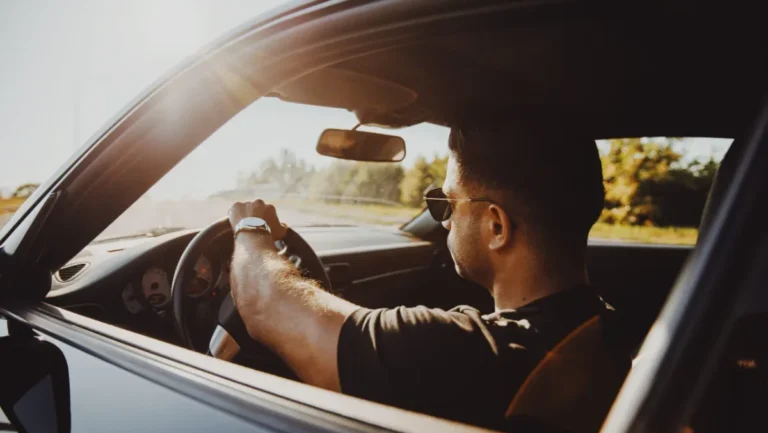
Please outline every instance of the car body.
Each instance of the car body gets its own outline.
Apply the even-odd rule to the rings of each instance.
[[[397,127],[427,121],[450,126],[469,107],[493,107],[512,111],[540,105],[567,114],[569,125],[578,123],[596,138],[661,135],[735,137],[738,143],[731,169],[708,209],[709,225],[696,248],[592,242],[589,249],[591,278],[607,290],[606,299],[629,312],[632,345],[644,341],[642,363],[631,372],[603,431],[654,431],[678,428],[693,409],[707,382],[680,373],[695,370],[703,378],[713,375],[734,321],[763,278],[759,261],[767,246],[758,234],[763,210],[751,197],[766,198],[763,172],[768,152],[763,97],[768,86],[762,16],[747,8],[689,8],[685,2],[622,7],[605,3],[486,1],[481,2],[331,1],[294,2],[251,21],[202,50],[152,86],[94,136],[31,197],[0,232],[0,289],[3,314],[11,331],[33,330],[62,350],[69,366],[73,430],[96,431],[178,430],[203,431],[465,431],[470,427],[339,395],[205,356],[180,347],[171,327],[117,320],[114,307],[126,282],[137,280],[155,262],[166,261],[170,270],[198,230],[177,231],[140,242],[125,240],[90,246],[90,241],[184,156],[231,117],[258,98],[272,96],[303,102],[340,106],[354,111],[361,122]],[[447,308],[462,303],[489,307],[489,296],[456,277],[444,248],[445,232],[424,212],[397,232],[338,227],[296,229],[318,254],[340,294],[361,305],[382,307],[403,304],[429,304]],[[392,109],[392,86],[330,102],[328,91],[346,85],[353,76],[375,76],[418,91],[420,98],[401,109]],[[85,262],[77,276],[64,281],[59,270]],[[669,31],[637,33],[638,25],[652,25]],[[683,65],[661,74],[657,64]],[[327,89],[314,101],[307,89]],[[226,263],[226,245],[215,253]],[[660,98],[681,102],[658,106]],[[708,31],[714,22],[721,27],[717,34]],[[701,72],[691,75],[681,72],[688,67]]]

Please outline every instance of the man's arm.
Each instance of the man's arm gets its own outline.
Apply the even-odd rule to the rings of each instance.
[[[313,281],[303,278],[295,267],[279,255],[274,245],[274,240],[283,238],[285,231],[278,219],[274,207],[258,199],[254,202],[234,204],[228,213],[233,228],[243,217],[256,216],[265,220],[272,230],[273,237],[263,233],[242,232],[236,237],[231,269],[232,294],[237,308],[251,337],[265,345],[278,354],[303,382],[331,390],[340,391],[337,354],[339,336],[345,319],[359,307],[325,291]]]

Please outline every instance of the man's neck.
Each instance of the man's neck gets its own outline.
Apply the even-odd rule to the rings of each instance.
[[[506,268],[506,272],[499,273],[494,280],[491,287],[491,293],[494,299],[496,311],[507,309],[516,309],[541,298],[575,287],[588,284],[588,277],[584,266],[572,266],[565,269],[550,268],[533,265],[527,266],[511,266]]]

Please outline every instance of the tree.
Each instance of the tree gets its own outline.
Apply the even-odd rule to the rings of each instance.
[[[12,195],[13,198],[27,198],[33,194],[36,189],[40,186],[40,184],[34,183],[29,183],[18,186]]]
[[[423,195],[426,189],[432,186],[441,186],[445,178],[447,166],[448,157],[440,157],[436,155],[429,162],[422,156],[418,157],[413,167],[406,171],[400,189],[400,200],[404,205],[416,207],[423,205]]]
[[[359,197],[390,204],[399,204],[400,194],[400,185],[404,177],[404,170],[400,164],[377,163],[357,163],[354,170],[354,175],[345,191],[345,195],[351,197]]]
[[[699,223],[718,165],[715,161],[711,159],[703,164],[695,161],[687,167],[672,169],[663,177],[647,182],[641,186],[638,193],[651,197],[654,204],[651,219],[655,225],[662,226],[697,227]]]
[[[272,183],[277,184],[283,193],[303,191],[308,185],[315,171],[312,167],[290,150],[286,149],[282,149],[277,158],[271,158],[266,160],[261,163],[258,170],[251,173],[239,173],[237,179],[239,187],[250,187],[267,183]]]
[[[313,178],[310,193],[314,198],[338,202],[374,202],[388,204],[397,204],[399,200],[399,187],[404,175],[403,167],[399,164],[335,161],[326,168],[317,172]]]
[[[713,159],[703,163],[696,161],[682,166],[683,154],[672,147],[679,140],[674,138],[643,139],[610,139],[610,150],[602,157],[603,173],[606,190],[605,206],[600,219],[605,222],[636,225],[679,226],[697,226],[710,187],[718,165]]]

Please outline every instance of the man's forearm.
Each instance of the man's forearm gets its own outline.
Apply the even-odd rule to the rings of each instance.
[[[232,266],[232,285],[236,304],[251,337],[263,343],[277,353],[295,372],[304,382],[329,389],[340,390],[337,367],[337,352],[338,338],[345,319],[358,307],[321,289],[316,282],[306,279],[287,261],[278,255],[269,238],[258,234],[240,234],[236,240]]]

